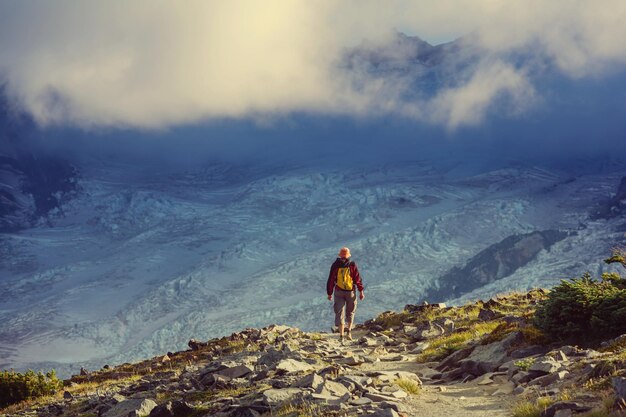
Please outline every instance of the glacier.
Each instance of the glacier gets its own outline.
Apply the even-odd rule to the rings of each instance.
[[[322,167],[311,165],[248,165],[215,161],[198,168],[159,171],[129,164],[94,164],[81,167],[78,196],[64,203],[62,213],[51,214],[49,223],[0,235],[0,272],[3,284],[0,294],[0,365],[4,368],[55,368],[63,375],[75,373],[83,366],[92,369],[183,349],[191,338],[206,339],[272,323],[286,323],[308,330],[326,330],[332,322],[331,306],[324,295],[328,270],[340,246],[350,247],[366,284],[366,299],[358,305],[357,321],[364,321],[381,312],[424,301],[426,295],[452,267],[462,267],[473,256],[510,236],[550,229],[568,232],[567,236],[512,273],[451,300],[428,300],[458,303],[507,291],[552,285],[586,271],[597,273],[611,268],[601,262],[614,245],[624,241],[624,218],[594,219],[588,214],[614,193],[625,171],[626,164],[618,163],[598,172],[592,170],[574,175],[565,169],[527,164],[478,165],[452,156],[447,160],[420,160],[355,167]]]

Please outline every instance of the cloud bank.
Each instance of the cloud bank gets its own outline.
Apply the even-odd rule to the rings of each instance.
[[[357,1],[251,0],[213,1],[190,0],[181,2],[159,0],[90,2],[74,1],[40,2],[27,0],[18,2],[0,1],[0,73],[9,94],[42,125],[69,124],[86,127],[103,126],[158,128],[216,118],[266,118],[298,112],[352,115],[359,117],[393,114],[453,127],[480,123],[494,105],[505,105],[511,113],[522,112],[537,100],[537,91],[529,74],[548,66],[571,78],[601,76],[626,64],[626,3],[621,0],[584,1],[580,0],[519,0]],[[440,87],[435,94],[405,94],[413,88],[411,76],[346,69],[342,62],[347,51],[367,41],[367,45],[391,45],[397,29],[439,42],[467,34],[480,53],[479,61],[451,84]],[[538,59],[515,63],[515,55],[529,52]]]

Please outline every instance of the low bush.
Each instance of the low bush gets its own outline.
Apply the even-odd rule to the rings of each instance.
[[[604,273],[600,281],[592,279],[589,273],[585,273],[581,278],[563,281],[550,292],[547,298],[539,304],[535,315],[534,324],[541,331],[552,338],[562,340],[589,341],[603,340],[626,333],[626,279],[615,273]],[[622,263],[622,258],[615,253],[612,257],[606,260],[607,263]]]
[[[24,400],[53,394],[63,386],[61,381],[57,378],[54,370],[44,374],[41,372],[36,373],[31,370],[24,373],[16,372],[12,370],[4,370],[0,372],[0,407],[5,407],[8,405],[14,404]]]

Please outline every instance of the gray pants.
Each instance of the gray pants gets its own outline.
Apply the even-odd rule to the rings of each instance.
[[[357,304],[356,291],[347,291],[335,288],[334,293],[334,301],[335,325],[337,327],[341,326],[343,322],[344,308],[345,306],[345,315],[346,323],[352,323]]]

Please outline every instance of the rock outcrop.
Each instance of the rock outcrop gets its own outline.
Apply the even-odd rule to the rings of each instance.
[[[626,212],[626,176],[621,179],[616,192],[613,197],[601,203],[599,207],[592,213],[591,217],[595,219],[609,219],[623,216]]]
[[[546,230],[511,236],[486,248],[473,257],[462,267],[454,267],[437,280],[438,288],[430,290],[427,298],[434,299],[454,298],[490,283],[510,275],[533,260],[542,250],[549,250],[551,246],[567,237],[569,232],[554,230]]]

